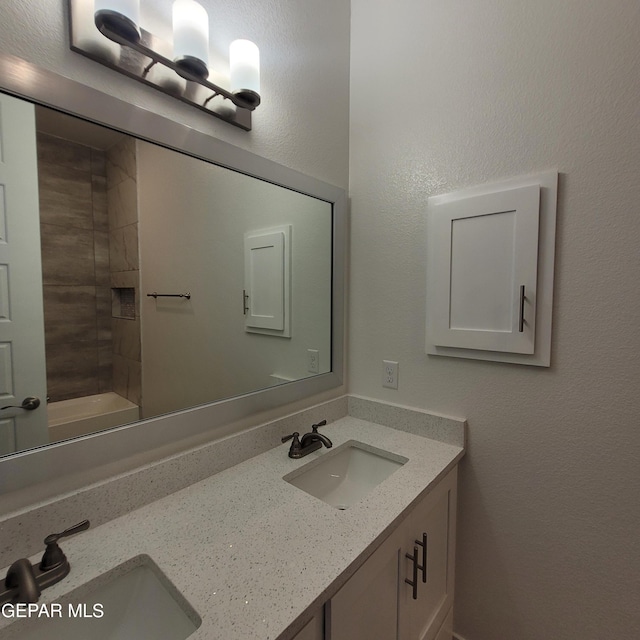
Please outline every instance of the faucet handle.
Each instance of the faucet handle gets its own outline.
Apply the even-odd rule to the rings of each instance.
[[[313,433],[317,433],[318,432],[318,428],[322,426],[325,426],[327,423],[326,419],[314,424],[312,424],[312,431]]]
[[[300,451],[301,447],[301,443],[299,439],[299,432],[295,432],[291,434],[280,438],[283,443],[289,440],[293,439],[289,451],[289,457],[297,457],[296,454]]]
[[[40,564],[41,571],[47,571],[61,564],[66,561],[66,557],[57,543],[59,539],[73,535],[89,528],[90,524],[89,520],[85,520],[59,533],[51,534],[44,539],[44,544],[47,545]]]
[[[90,520],[85,520],[81,522],[68,528],[61,533],[57,533],[51,534],[44,539],[44,544],[49,545],[57,542],[61,538],[70,536],[80,532],[86,530],[90,527]]]
[[[13,591],[18,591],[17,602],[32,603],[37,602],[41,593],[41,589],[36,579],[34,572],[34,568],[27,558],[23,558],[14,562],[9,568],[3,586],[9,591],[4,591],[1,601],[3,605],[11,601],[15,602]]]

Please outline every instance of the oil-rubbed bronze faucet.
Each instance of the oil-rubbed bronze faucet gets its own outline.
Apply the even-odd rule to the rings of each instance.
[[[89,528],[90,524],[88,520],[84,521],[60,533],[47,536],[44,541],[46,548],[40,563],[32,565],[28,559],[24,558],[18,560],[9,567],[4,583],[0,585],[0,605],[8,603],[37,603],[42,590],[62,580],[70,572],[70,564],[62,550],[57,543],[60,538],[69,536]]]
[[[14,562],[8,569],[5,581],[5,587],[13,593],[11,601],[23,603],[34,603],[38,601],[41,591],[36,578],[33,567],[28,559],[23,558]],[[3,605],[6,601],[2,599]]]
[[[318,432],[318,427],[326,425],[326,419],[320,422],[312,425],[312,431],[303,435],[301,439],[299,437],[299,431],[281,438],[283,443],[291,439],[293,440],[289,450],[288,457],[296,459],[301,458],[316,450],[320,449],[323,445],[328,448],[332,448],[332,443],[330,439]]]

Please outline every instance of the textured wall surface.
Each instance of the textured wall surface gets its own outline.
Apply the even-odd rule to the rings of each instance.
[[[571,0],[448,2],[352,0],[350,193],[352,197],[349,392],[469,419],[469,450],[461,468],[455,629],[465,640],[593,640],[640,637],[640,542],[639,406],[640,360],[638,276],[640,272],[640,78],[640,4],[635,0]],[[552,367],[547,369],[425,356],[424,350],[425,298],[425,204],[429,195],[549,168],[561,171],[557,235]],[[399,391],[381,388],[382,359],[400,361]]]
[[[262,104],[255,113],[253,131],[246,133],[93,62],[69,49],[67,0],[3,0],[0,10],[0,50],[191,126],[231,143],[330,183],[346,188],[348,167],[349,4],[347,0],[306,0],[302,3],[289,0],[240,0],[233,2],[222,0],[200,0],[210,14],[211,65],[228,74],[228,45],[234,38],[247,38],[258,43],[261,55],[261,82]],[[141,26],[170,40],[172,0],[155,0],[141,3]]]

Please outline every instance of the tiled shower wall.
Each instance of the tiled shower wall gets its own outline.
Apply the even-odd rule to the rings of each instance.
[[[138,226],[135,143],[134,139],[124,139],[106,152],[38,132],[38,162],[48,396],[54,401],[113,391],[137,404],[141,404],[141,355],[140,342]],[[135,294],[135,315],[131,318],[118,317],[118,305],[112,304],[112,289],[127,288]]]
[[[113,390],[141,407],[141,351],[138,230],[138,216],[136,142],[133,138],[125,138],[107,151],[107,194],[109,229],[110,280],[115,294],[122,289],[134,294],[133,317],[116,317],[130,314],[119,312],[119,305],[114,303],[114,316],[112,320],[113,344]]]
[[[38,132],[38,160],[45,325],[48,394],[52,402],[107,391],[112,389],[111,299],[109,263],[109,232],[107,206],[106,160],[104,152],[47,135]]]

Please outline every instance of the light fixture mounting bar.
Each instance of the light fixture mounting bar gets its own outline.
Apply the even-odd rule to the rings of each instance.
[[[79,37],[81,30],[86,34],[87,25],[80,26],[81,12],[76,6],[83,0],[69,0],[70,38],[70,48],[74,51],[174,98],[186,103],[242,129],[247,131],[251,131],[251,110],[242,106],[242,100],[227,90],[193,74],[159,53],[158,50],[168,50],[167,45],[153,34],[140,28],[141,36],[139,42],[128,41],[106,27],[101,28],[102,33],[95,28],[96,38],[106,38],[120,45],[120,54],[116,61],[102,54],[99,47],[87,45],[86,40]],[[207,95],[192,99],[188,90],[181,92],[170,89],[153,80],[149,73],[157,63],[170,70],[188,82],[199,85],[207,89]],[[229,108],[222,108],[217,111],[210,107],[212,99],[219,96],[229,104]]]

